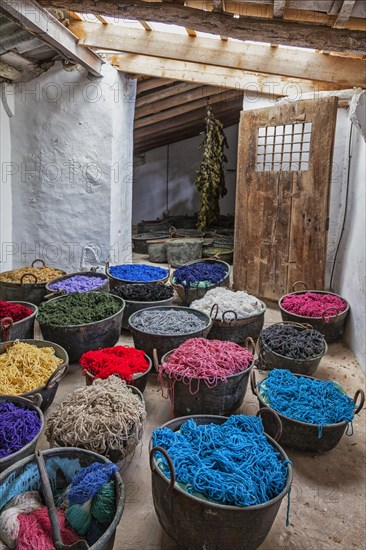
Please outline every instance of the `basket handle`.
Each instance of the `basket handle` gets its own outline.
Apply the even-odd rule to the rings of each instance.
[[[13,328],[13,323],[14,325],[13,319],[10,317],[3,317],[5,318],[1,319],[0,326],[0,331],[1,337],[4,342],[8,341],[11,329]]]
[[[38,258],[36,259],[31,263],[31,267],[34,267],[35,263],[40,262],[42,265],[42,267],[45,267],[46,265],[43,259]]]
[[[48,380],[46,384],[46,388],[49,389],[62,380],[68,371],[69,366],[66,364],[62,364],[52,373]]]
[[[155,369],[156,372],[159,373],[160,367],[157,351],[157,350],[155,347],[152,352],[153,358],[153,365]]]
[[[357,404],[357,400],[359,396],[361,396],[359,405],[357,407],[355,411],[355,414],[358,414],[362,409],[364,405],[365,401],[365,393],[362,389],[358,389],[355,394],[353,399],[356,406]]]
[[[298,284],[302,284],[304,286],[304,290],[308,290],[307,284],[303,281],[299,280],[301,281],[297,281],[293,283],[292,287],[292,291],[295,292],[296,287]]]
[[[228,323],[230,326],[232,322],[238,320],[236,312],[233,310],[228,310],[224,312],[222,316],[222,322],[226,322],[225,319],[226,314],[228,314],[229,313],[234,315],[234,318],[229,319]],[[215,305],[217,305],[216,303]]]
[[[44,300],[48,300],[57,297],[67,294],[67,293],[64,289],[60,289],[50,293],[44,296]]]
[[[325,314],[330,311],[336,312],[335,315],[335,319],[331,321],[334,322],[338,319],[339,313],[339,309],[333,306],[330,306],[323,311],[322,316],[322,321],[324,324],[328,324],[330,322],[330,318],[333,316],[331,314],[327,317]]]
[[[268,415],[272,416],[273,420],[274,420],[277,427],[277,431],[273,439],[277,442],[279,441],[282,435],[283,428],[282,427],[282,423],[280,418],[276,412],[274,410],[267,407],[264,407],[259,409],[256,415],[257,417],[261,417],[264,413]]]
[[[110,269],[110,263],[108,259],[105,263],[105,274],[108,275],[109,267]]]
[[[169,234],[170,238],[175,238],[177,233],[177,231],[175,227],[174,226],[170,226],[169,229]]]
[[[37,407],[39,408],[41,405],[43,401],[43,397],[42,396],[40,393],[35,393],[37,394],[30,395],[24,398],[27,400]]]
[[[155,470],[155,465],[153,460],[156,452],[160,452],[164,457],[167,461],[170,473],[170,481],[168,489],[168,492],[171,493],[173,491],[176,479],[176,476],[174,466],[170,457],[166,450],[160,446],[154,446],[150,451],[150,468],[153,473]]]
[[[217,303],[216,303],[212,305],[210,313],[210,318],[213,320],[215,320],[217,317],[219,309],[219,307]],[[214,312],[214,310],[215,311],[215,315]],[[214,317],[213,316],[214,313]]]
[[[253,395],[258,396],[258,394],[256,384],[256,378],[254,370],[252,370],[250,376],[250,380],[251,388]]]
[[[90,268],[90,272],[95,273],[97,273],[98,267],[99,266],[93,266],[91,267]]]
[[[20,284],[26,284],[23,281],[25,277],[33,277],[34,281],[34,284],[37,284],[38,280],[35,274],[31,273],[26,273],[22,275],[20,279]]]
[[[245,348],[254,356],[256,352],[256,345],[253,339],[254,338],[248,337],[245,340]],[[251,352],[250,348],[251,346],[252,350]]]

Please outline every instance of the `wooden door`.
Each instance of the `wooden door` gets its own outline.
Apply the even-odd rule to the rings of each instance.
[[[304,280],[310,289],[323,289],[326,259],[329,195],[334,137],[337,109],[337,97],[315,100],[304,100],[241,113],[239,129],[234,258],[234,288],[243,289],[260,297],[274,300],[288,292],[295,281]]]

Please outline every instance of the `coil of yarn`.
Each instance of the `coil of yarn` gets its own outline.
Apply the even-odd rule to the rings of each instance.
[[[210,315],[213,306],[217,303],[218,309],[215,319],[222,320],[223,315],[226,311],[228,313],[225,317],[225,321],[228,321],[234,318],[234,315],[230,312],[235,311],[237,319],[244,319],[252,315],[259,314],[265,310],[265,305],[259,300],[255,296],[251,295],[244,291],[233,291],[224,287],[215,287],[207,292],[203,298],[192,302],[190,306],[193,309],[198,310]]]
[[[262,342],[272,351],[281,355],[287,357],[297,360],[308,360],[317,357],[323,353],[326,345],[323,337],[318,331],[311,329],[302,329],[295,326],[275,324],[263,330],[260,337]]]
[[[17,322],[22,320],[28,317],[33,313],[31,309],[21,304],[17,304],[12,302],[0,301],[0,320],[4,318],[9,317],[14,321],[12,322]]]
[[[332,381],[325,381],[294,375],[290,371],[282,369],[273,369],[262,383],[258,384],[261,398],[275,411],[289,418],[303,422],[318,425],[320,438],[322,434],[322,426],[342,422],[350,422],[354,419],[355,404],[353,400],[346,395],[343,389]]]
[[[210,387],[216,386],[218,380],[225,381],[228,376],[240,373],[247,369],[254,359],[253,355],[246,349],[235,343],[216,340],[208,340],[201,338],[192,338],[180,345],[169,357],[167,361],[163,363],[159,371],[159,378],[162,382],[164,375],[175,381],[181,380],[188,384],[194,378],[202,379]]]
[[[174,284],[180,284],[186,287],[209,286],[215,284],[219,284],[228,274],[227,268],[221,263],[198,262],[179,267],[174,271],[173,280]]]
[[[38,347],[32,344],[16,341],[13,345],[0,355],[0,394],[7,395],[18,395],[29,392],[42,386],[46,383],[50,376],[63,361],[55,355],[55,350],[51,347]]]
[[[233,415],[221,425],[215,424],[199,425],[191,418],[181,425],[179,431],[175,432],[166,427],[156,429],[152,435],[153,445],[162,447],[167,451],[173,463],[177,481],[184,490],[193,495],[219,504],[235,506],[250,506],[265,503],[277,496],[285,488],[287,476],[287,462],[280,459],[280,455],[268,442],[264,433],[261,419],[252,416]],[[169,469],[165,459],[160,453],[156,453],[157,463],[164,474],[170,479]]]
[[[141,439],[144,422],[146,418],[145,405],[131,389],[126,387],[126,383],[116,376],[111,376],[105,380],[97,379],[92,385],[80,388],[68,395],[63,402],[55,407],[49,417],[46,430],[46,436],[51,446],[55,444],[72,447],[79,447],[97,452],[103,455],[113,451],[119,451],[123,458],[132,452]]]
[[[22,405],[5,400],[0,403],[0,459],[13,454],[23,448],[35,438],[39,433],[42,427],[42,421],[37,412]]]
[[[157,281],[163,279],[168,276],[169,272],[167,269],[162,268],[145,264],[123,264],[109,267],[109,274],[118,279],[129,281],[140,282],[148,282]]]
[[[19,526],[19,530],[17,542],[17,549],[26,550],[54,550],[55,548],[53,541],[51,525],[49,519],[47,507],[42,507],[28,514],[21,514],[18,516]],[[64,510],[56,509],[57,514],[60,527],[62,541],[66,545],[70,545],[81,539],[74,530],[67,524]]]
[[[145,284],[122,284],[115,287],[113,293],[128,301],[147,302],[162,301],[171,298],[173,295],[173,288],[162,283],[147,283]]]
[[[78,292],[86,292],[98,289],[101,286],[105,283],[105,279],[101,277],[80,275],[74,275],[60,281],[50,284],[49,288],[54,291],[63,291],[67,293]]]
[[[79,325],[91,323],[105,319],[117,313],[121,310],[121,304],[118,300],[108,293],[104,292],[87,292],[83,293],[72,293],[64,297],[51,300],[40,305],[37,318],[40,323],[46,325],[58,326]]]
[[[174,335],[183,334],[203,330],[207,327],[207,323],[196,315],[195,315],[184,310],[154,310],[146,309],[135,315],[133,319],[133,326],[137,329],[144,332],[161,335]]]
[[[149,363],[145,356],[145,352],[126,346],[115,346],[115,347],[89,351],[83,354],[79,361],[82,368],[82,374],[85,376],[87,372],[95,378],[100,378],[105,379],[114,374],[129,382],[133,379],[134,374],[143,373],[148,369]]]
[[[326,309],[331,307],[337,309],[339,313],[343,312],[347,308],[347,304],[344,300],[337,296],[332,294],[326,294],[310,292],[305,292],[300,294],[290,294],[284,297],[281,302],[281,306],[287,311],[294,314],[307,317],[321,317]],[[335,314],[329,311],[329,314],[333,315]]]
[[[48,266],[36,267],[27,266],[25,267],[13,270],[0,274],[0,281],[8,282],[13,283],[20,283],[22,277],[26,274],[30,274],[34,275],[37,279],[37,283],[43,283],[59,277],[65,273],[62,270],[56,269]],[[33,277],[24,277],[23,283],[33,283],[35,282]]]
[[[42,502],[38,492],[34,491],[30,491],[21,493],[13,498],[2,511],[0,515],[0,540],[6,545],[5,548],[16,549],[20,526],[18,518],[20,514],[28,514],[42,507]]]

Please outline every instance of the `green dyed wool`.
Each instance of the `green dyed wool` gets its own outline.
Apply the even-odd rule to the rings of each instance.
[[[75,531],[81,536],[85,536],[90,526],[92,517],[90,513],[90,509],[91,505],[90,501],[88,501],[82,505],[75,504],[68,507],[65,512],[66,516],[68,522]]]
[[[101,487],[96,495],[92,498],[91,514],[96,520],[102,524],[110,524],[115,516],[116,506],[115,502],[116,500],[115,486],[115,482],[112,480]]]
[[[71,293],[67,296],[52,300],[44,303],[39,306],[38,321],[42,324],[56,326],[79,325],[95,322],[109,317],[117,313],[121,308],[120,302],[108,293],[100,292],[87,292],[85,293]]]

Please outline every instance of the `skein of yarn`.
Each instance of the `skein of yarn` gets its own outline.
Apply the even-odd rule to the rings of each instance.
[[[19,531],[17,543],[17,550],[55,550],[53,542],[51,525],[49,519],[47,507],[42,507],[28,514],[19,514],[18,518],[19,522]],[[57,513],[60,527],[62,541],[65,545],[72,544],[80,540],[79,536],[67,524],[64,510],[57,509]]]
[[[90,276],[80,275],[75,275],[57,282],[49,284],[49,288],[54,291],[61,290],[67,293],[78,292],[86,292],[90,291],[95,290],[101,286],[105,283],[105,279],[101,277]]]
[[[186,287],[208,286],[220,283],[227,275],[227,270],[223,264],[219,263],[198,262],[178,267],[173,274],[173,282],[176,284],[180,284]]]
[[[115,347],[96,350],[91,350],[82,355],[79,362],[84,376],[89,373],[95,378],[100,378],[105,379],[114,373],[129,383],[133,378],[134,374],[145,372],[149,368],[149,363],[146,358],[144,352],[128,346],[113,346]]]
[[[10,455],[20,450],[36,437],[40,431],[42,426],[42,421],[37,411],[28,408],[22,405],[5,400],[0,403],[0,459]]]
[[[144,422],[146,418],[145,406],[140,397],[127,387],[125,382],[116,376],[110,376],[107,380],[98,379],[90,386],[82,387],[69,394],[61,404],[57,405],[51,413],[47,423],[46,436],[51,446],[56,444],[61,446],[78,447],[94,451],[103,455],[108,455],[117,450],[122,459],[132,452],[141,439]]]
[[[20,493],[11,500],[3,510],[0,516],[0,539],[6,546],[12,550],[16,548],[20,525],[19,520],[19,514],[28,514],[42,507],[41,499],[37,491],[30,491],[28,492]]]
[[[17,322],[22,320],[32,315],[31,309],[21,304],[11,303],[13,302],[0,301],[0,320],[4,318],[8,317],[12,318],[13,322]]]
[[[224,287],[215,287],[207,292],[203,298],[192,302],[190,307],[210,315],[213,306],[217,303],[218,309],[215,319],[222,320],[223,314],[226,312],[231,312],[224,318],[227,321],[233,318],[232,310],[236,313],[237,319],[244,319],[252,315],[260,313],[265,310],[265,304],[252,295],[251,295],[244,291],[233,291]]]
[[[347,303],[336,295],[311,292],[306,292],[298,294],[290,294],[284,297],[281,302],[281,305],[285,310],[297,315],[308,317],[322,317],[325,310],[331,307],[337,309],[339,313],[343,312],[347,307]]]
[[[133,319],[133,326],[139,330],[153,334],[166,335],[172,335],[183,334],[203,330],[207,326],[205,322],[196,315],[183,310],[166,310],[162,311],[145,309],[135,315]]]

